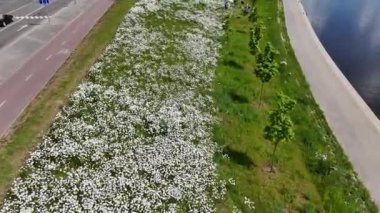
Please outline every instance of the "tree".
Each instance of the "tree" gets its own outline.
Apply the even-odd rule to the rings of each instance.
[[[253,6],[253,10],[251,14],[250,14],[248,18],[250,22],[251,21],[253,23],[257,22],[258,18],[257,15],[256,8],[257,7]]]
[[[254,55],[259,51],[259,43],[262,37],[261,26],[260,24],[255,24],[253,28],[251,28],[250,33],[250,40],[249,42],[250,52],[253,56]]]
[[[264,129],[264,138],[272,142],[274,146],[271,158],[271,172],[275,171],[274,170],[274,160],[277,148],[280,142],[284,142],[292,140],[294,136],[292,120],[288,114],[295,106],[295,101],[288,97],[280,93],[278,96],[277,108],[269,114],[269,120],[268,124]]]
[[[223,25],[223,28],[226,34],[226,40],[230,39],[229,38],[229,31],[228,33],[229,29],[229,24],[230,18],[228,14],[226,17],[225,15],[225,21]]]
[[[270,43],[267,43],[266,45],[263,53],[259,53],[257,57],[256,64],[256,69],[254,70],[254,74],[255,74],[257,78],[259,78],[261,82],[260,97],[259,106],[261,106],[264,83],[268,83],[272,78],[274,76],[279,72],[278,69],[278,64],[275,60],[275,56],[278,54],[277,52]]]
[[[284,114],[285,114],[291,111],[294,107],[296,103],[296,101],[287,96],[282,93],[278,93],[277,96],[277,110]]]

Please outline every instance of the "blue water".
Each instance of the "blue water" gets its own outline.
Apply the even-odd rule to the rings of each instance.
[[[320,40],[329,54],[346,77],[376,115],[380,119],[380,0],[303,0],[303,4],[314,29]]]

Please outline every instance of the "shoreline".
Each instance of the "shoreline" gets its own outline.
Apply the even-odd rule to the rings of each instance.
[[[315,99],[323,112],[330,127],[345,152],[363,184],[365,185],[373,200],[379,205],[380,203],[380,185],[378,178],[380,175],[380,165],[376,165],[380,158],[376,151],[380,149],[380,121],[349,82],[324,48],[316,34],[309,20],[302,4],[299,0],[283,0],[285,19],[288,35],[298,61],[301,67]]]

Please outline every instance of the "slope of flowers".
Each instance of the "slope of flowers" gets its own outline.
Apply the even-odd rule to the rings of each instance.
[[[207,212],[214,211],[214,200],[222,198],[225,192],[225,182],[218,179],[213,157],[219,149],[212,140],[212,127],[215,121],[212,98],[208,95],[211,91],[218,54],[219,45],[218,40],[223,32],[221,20],[223,1],[209,1],[206,5],[190,1],[159,0],[140,0],[127,14],[114,39],[90,71],[88,80],[80,85],[78,89],[71,97],[70,104],[62,109],[40,146],[31,155],[18,178],[14,182],[0,212],[18,212],[23,211],[46,212],[79,212],[83,211],[106,212],[124,211],[131,212],[174,212],[179,210],[193,212]]]

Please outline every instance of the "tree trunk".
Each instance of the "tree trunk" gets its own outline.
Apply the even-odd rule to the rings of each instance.
[[[271,165],[270,166],[271,172],[274,172],[274,163],[275,153],[277,149],[277,147],[279,143],[280,142],[276,142],[274,145],[273,153],[272,154]]]
[[[259,104],[259,108],[261,108],[262,103],[262,99],[263,89],[264,84],[262,81],[260,92]]]

